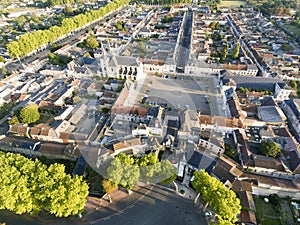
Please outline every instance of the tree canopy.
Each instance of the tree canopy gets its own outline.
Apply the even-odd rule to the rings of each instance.
[[[240,47],[240,42],[237,42],[235,46],[233,51],[232,56],[233,59],[237,59],[239,57]]]
[[[6,61],[6,59],[2,56],[0,56],[0,62],[1,62],[5,63]]]
[[[241,210],[240,201],[239,199],[233,191],[228,189],[224,186],[222,182],[213,177],[211,177],[208,173],[203,170],[198,171],[194,172],[194,180],[191,182],[196,191],[201,194],[203,198],[210,206],[216,214],[217,219],[218,223],[216,224],[224,224],[233,225],[237,220],[237,214],[239,214]]]
[[[298,86],[296,81],[295,80],[291,80],[290,82],[290,86],[294,89],[298,88],[296,87]]]
[[[35,214],[43,210],[45,210],[59,217],[66,217],[70,215],[76,215],[83,211],[88,193],[88,186],[85,181],[82,180],[82,177],[76,176],[72,178],[69,174],[66,174],[64,165],[55,163],[47,167],[38,160],[32,160],[18,154],[0,152],[0,181],[0,209],[6,209],[14,212],[18,214],[28,213]]]
[[[118,188],[118,186],[114,183],[106,179],[105,178],[102,182],[102,186],[105,193],[106,192],[108,194],[109,194]]]
[[[156,183],[157,182],[166,182],[170,183],[176,178],[177,170],[171,163],[170,161],[166,160],[159,162],[157,155],[153,153],[148,154],[141,157],[137,157],[121,153],[116,155],[107,170],[107,179],[116,184],[120,186],[124,187],[128,189],[132,189],[136,184],[139,179],[144,182]]]
[[[30,124],[35,122],[39,120],[40,116],[40,114],[38,110],[38,106],[35,104],[31,104],[21,109],[19,117],[19,120],[24,124]]]
[[[10,126],[11,125],[19,124],[20,123],[18,118],[15,114],[9,122]]]
[[[258,149],[260,154],[267,156],[274,157],[278,157],[280,154],[281,149],[280,148],[276,143],[269,141],[262,141],[259,147],[259,149]]]
[[[99,47],[99,44],[94,35],[90,33],[87,37],[86,41],[85,39],[86,47],[91,49],[95,49]]]
[[[108,176],[108,180],[125,188],[129,190],[133,188],[137,183],[140,175],[139,170],[137,165],[130,164],[126,159],[126,161],[122,161],[117,156],[111,163],[107,170]]]

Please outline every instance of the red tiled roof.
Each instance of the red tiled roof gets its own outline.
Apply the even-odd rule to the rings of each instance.
[[[111,113],[118,114],[129,114],[138,115],[142,117],[146,116],[147,115],[147,111],[149,111],[145,108],[139,107],[134,107],[118,106],[113,106],[111,110]]]

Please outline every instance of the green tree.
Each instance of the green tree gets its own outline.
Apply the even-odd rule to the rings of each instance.
[[[214,21],[210,23],[208,27],[214,30],[216,26],[216,22]]]
[[[67,5],[63,10],[63,13],[67,15],[68,16],[73,16],[74,12],[73,14],[73,9],[71,5]]]
[[[69,174],[66,174],[64,165],[58,164],[53,164],[48,167],[40,162],[39,160],[32,160],[18,154],[0,152],[0,181],[0,209],[6,209],[14,212],[18,214],[28,213],[35,214],[43,210],[45,210],[59,217],[79,214],[84,208],[88,192],[88,186],[84,180],[83,182],[82,177],[76,176],[72,178]]]
[[[0,62],[1,62],[5,63],[6,61],[6,59],[2,56],[0,56]]]
[[[233,51],[232,56],[233,59],[237,59],[239,57],[240,47],[240,42],[237,42]]]
[[[4,65],[2,68],[2,74],[5,78],[8,74],[8,71],[6,67]]]
[[[86,42],[86,47],[91,49],[95,49],[99,47],[99,43],[98,42],[93,34],[89,34],[85,42]]]
[[[159,162],[157,155],[155,153],[151,153],[138,158],[133,156],[122,153],[116,155],[114,159],[108,168],[107,172],[108,174],[107,179],[115,183],[128,189],[133,188],[139,179],[145,182],[155,183],[159,182],[170,183],[176,178],[177,170],[171,163],[170,161],[166,160]],[[125,178],[128,177],[129,179]]]
[[[203,198],[206,203],[208,203],[217,215],[217,218],[220,224],[234,224],[237,220],[237,214],[239,214],[241,210],[240,200],[233,191],[228,189],[224,186],[222,182],[213,177],[211,177],[208,173],[203,170],[198,171],[194,172],[194,179],[192,182],[192,184],[195,189]]]
[[[137,158],[136,162],[138,165],[139,166],[144,166],[153,165],[159,162],[157,155],[154,153],[149,153],[151,154],[147,154],[139,158]]]
[[[24,15],[22,15],[18,17],[13,20],[15,22],[19,29],[23,30],[24,28],[24,26],[27,21],[27,17]]]
[[[83,183],[82,177],[76,176],[72,178],[71,175],[65,173],[65,169],[64,165],[60,164],[53,164],[48,167],[48,173],[50,177],[50,180],[54,181],[53,189],[51,192],[51,196],[49,196],[50,200],[49,209],[50,213],[55,215],[58,217],[66,217],[70,215],[77,215],[82,212],[85,206],[86,198],[88,194],[88,186],[84,181]]]
[[[287,52],[291,50],[291,46],[290,48],[289,44],[285,43],[281,45],[280,48],[282,50]]]
[[[149,157],[153,158],[146,164],[142,163],[140,167],[140,178],[143,182],[156,183],[160,182],[163,183],[170,183],[176,178],[177,170],[171,163],[170,161],[166,160],[159,162],[156,155],[154,153],[153,155]],[[153,157],[155,155],[156,159]]]
[[[22,41],[13,41],[11,42],[6,45],[7,51],[12,58],[18,58],[23,55],[24,55],[24,51],[23,53],[20,48],[21,42]]]
[[[226,58],[228,54],[228,45],[227,43],[220,53],[220,62],[223,63]]]
[[[260,154],[267,156],[274,157],[278,157],[280,154],[281,149],[280,148],[276,143],[269,141],[262,141],[259,147],[259,149],[258,149]]]
[[[127,162],[131,163],[129,162],[126,157],[125,161],[121,161],[118,157],[115,157],[112,161],[110,165],[107,170],[108,177],[107,178],[114,183],[123,187],[127,189],[128,190],[132,189],[137,183],[140,175],[139,169],[137,165],[129,164]]]
[[[15,114],[9,122],[10,126],[11,125],[19,124],[20,123],[18,118]]]
[[[123,24],[119,19],[114,25],[118,31],[123,31],[124,29]]]
[[[20,118],[21,123],[26,124],[30,124],[35,122],[39,120],[40,116],[40,114],[38,110],[38,106],[35,104],[31,104],[25,107],[20,110]]]
[[[298,88],[296,87],[298,86],[296,81],[295,80],[291,80],[290,82],[290,86],[294,89]]]
[[[105,193],[107,193],[107,195],[109,199],[110,202],[112,202],[111,195],[110,195],[113,191],[117,190],[118,186],[114,183],[109,180],[104,179],[102,182],[102,186]]]

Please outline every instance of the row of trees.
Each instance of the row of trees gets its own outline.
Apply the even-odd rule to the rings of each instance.
[[[70,215],[76,215],[82,212],[84,208],[88,194],[88,186],[86,182],[82,180],[82,177],[76,176],[72,178],[70,175],[66,174],[64,165],[55,163],[47,167],[38,160],[32,160],[18,154],[0,152],[0,181],[0,209],[6,209],[14,212],[18,214],[28,213],[32,214],[36,214],[43,210],[45,210],[59,217],[66,217]]]
[[[137,183],[139,179],[144,182],[148,182],[152,183],[163,182],[169,183],[173,181],[176,177],[177,171],[175,167],[167,160],[159,161],[157,155],[153,153],[148,154],[138,158],[130,155],[125,155],[124,153],[120,153],[112,160],[107,170],[107,178],[110,182],[112,184],[126,188],[128,190],[132,189]],[[104,190],[107,192],[108,190]]]
[[[208,203],[213,210],[216,214],[217,224],[222,225],[233,225],[237,220],[237,214],[240,214],[241,208],[240,201],[238,197],[236,196],[235,192],[231,190],[226,188],[223,183],[215,178],[210,176],[208,173],[203,170],[199,170],[194,173],[194,179],[192,182],[192,184],[195,189],[203,198],[206,203]]]
[[[12,58],[18,58],[36,50],[42,46],[53,42],[59,38],[78,28],[80,28],[100,18],[122,6],[129,3],[129,0],[116,0],[109,3],[105,6],[97,10],[92,10],[83,14],[79,14],[72,18],[67,18],[63,19],[61,26],[53,26],[46,30],[38,30],[32,33],[26,33],[20,36],[19,40],[11,41],[13,42],[8,43],[6,47],[9,54]]]
[[[168,5],[173,4],[188,3],[192,3],[192,0],[141,0],[143,1],[136,0],[137,2],[141,2],[145,4],[156,5]]]
[[[273,92],[269,90],[263,90],[256,88],[247,88],[241,87],[237,89],[240,93],[256,92],[262,92],[266,95],[273,95]]]
[[[78,1],[72,0],[48,0],[47,3],[52,6],[59,5],[72,4]]]

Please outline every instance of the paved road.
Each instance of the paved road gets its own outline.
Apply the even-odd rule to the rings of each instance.
[[[183,45],[179,46],[179,52],[178,56],[177,67],[182,68],[184,68],[187,62],[189,53],[190,41],[191,37],[192,21],[192,12],[190,11],[186,12],[188,13],[186,23],[183,28],[184,30],[183,32],[183,36],[181,42],[181,44]]]
[[[152,84],[149,88],[149,92],[147,93],[149,96],[148,101],[154,101],[160,103],[166,102],[169,106],[185,108],[187,105],[191,110],[196,110],[200,109],[203,114],[211,115],[211,110],[208,103],[206,105],[206,96],[217,96],[218,94],[209,91],[210,87],[211,79],[213,78],[200,78],[194,79],[190,77],[184,77],[182,81],[181,78],[176,79],[172,78],[167,79],[163,79],[159,77],[153,77]]]
[[[184,198],[180,196],[174,191],[168,189],[162,186],[156,186],[147,193],[136,203],[130,207],[129,207],[123,212],[117,214],[117,215],[110,217],[93,224],[106,225],[154,225],[164,225],[168,224],[177,225],[205,225],[207,224],[204,217],[202,212],[194,205],[193,200]]]
[[[194,204],[192,199],[187,199],[180,196],[174,191],[162,186],[154,186],[152,187],[148,186],[117,202],[112,203],[107,207],[103,208],[97,213],[90,215],[88,222],[85,217],[81,221],[77,218],[57,219],[50,218],[45,224],[68,225],[84,224],[89,225],[93,224],[98,225],[163,225],[167,224],[178,225],[207,225],[203,212],[198,209]],[[18,216],[12,213],[5,211],[0,211],[0,222],[5,222],[9,225],[39,225],[44,224],[37,222],[33,217],[23,216]]]

